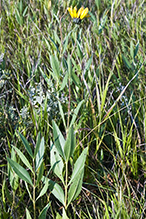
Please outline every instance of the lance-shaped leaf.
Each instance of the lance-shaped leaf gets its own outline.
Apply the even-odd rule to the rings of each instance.
[[[53,72],[52,75],[54,78],[55,79],[59,81],[60,71],[59,60],[58,62],[57,56],[51,55],[50,56],[50,61]]]
[[[21,166],[19,164],[12,160],[8,157],[7,158],[7,159],[10,165],[18,176],[23,180],[27,182],[33,186],[32,181],[28,172]]]
[[[45,219],[46,217],[47,211],[50,206],[51,202],[49,202],[43,209],[40,214],[38,218],[39,219]]]
[[[23,143],[23,144],[25,147],[30,156],[33,158],[33,155],[32,150],[26,138],[20,133],[19,134],[21,139]]]
[[[65,201],[63,200],[65,200],[64,195],[64,193],[61,187],[59,187],[61,186],[51,180],[49,182],[50,184],[49,189],[51,189],[52,194],[64,205],[65,205]]]
[[[62,219],[62,216],[58,213],[57,212],[56,219]]]
[[[36,201],[46,193],[48,188],[49,182],[47,179],[45,182],[45,184],[40,193],[36,200]]]
[[[30,191],[28,186],[27,182],[25,182],[25,186],[29,195],[30,198],[33,202],[33,199]]]
[[[48,187],[52,194],[64,205],[65,205],[65,200],[64,193],[60,185],[59,185],[55,182],[51,180],[46,177],[43,177],[42,180],[45,184],[47,179],[48,180],[49,186]]]
[[[14,146],[12,146],[15,150],[24,164],[33,172],[32,166],[30,164],[28,160],[25,156],[19,149]]]
[[[44,137],[42,137],[40,145],[38,152],[36,156],[35,163],[35,171],[37,171],[41,164],[43,159],[45,149],[44,144]]]
[[[70,31],[68,35],[66,37],[63,43],[63,53],[62,53],[63,55],[66,50],[68,45],[68,43],[69,37],[72,31]]]
[[[68,80],[68,72],[66,72],[66,74],[64,78],[61,86],[60,91],[62,91],[67,84]]]
[[[65,140],[62,134],[59,129],[59,128],[55,122],[54,120],[53,123],[53,132],[54,142],[59,154],[64,158],[65,161],[64,150]]]
[[[65,129],[67,129],[66,125],[65,118],[62,106],[59,100],[58,103],[60,112],[63,122]]]
[[[8,168],[8,176],[10,183],[11,186],[14,191],[16,191],[17,187],[18,189],[19,182],[18,184],[19,177],[18,176],[10,166],[9,162],[7,166]],[[12,160],[16,162],[16,158],[14,149],[12,147],[11,154],[11,160]]]
[[[92,62],[93,58],[93,57],[92,55],[86,63],[86,64],[85,68],[87,72],[88,71]]]
[[[67,139],[64,146],[64,152],[66,160],[67,162],[71,156],[72,156],[76,145],[75,144],[75,137],[73,128],[71,125],[71,129],[70,127],[68,134]]]
[[[32,218],[28,209],[26,207],[26,219],[32,219]]]
[[[73,72],[72,73],[72,79],[75,84],[75,85],[79,87],[81,84],[79,77]]]
[[[68,194],[68,205],[72,202],[70,201],[74,201],[77,197],[81,191],[82,187],[83,177],[84,173],[84,169],[80,169],[82,170],[77,174],[72,183],[69,189]]]
[[[8,189],[7,184],[4,185],[5,193],[5,197],[6,197],[8,202],[11,203],[13,203],[13,198],[10,190]],[[16,173],[16,175],[17,175],[17,174]]]
[[[70,181],[68,185],[70,185],[76,178],[81,171],[83,169],[84,169],[86,159],[88,148],[86,147],[81,154],[77,160],[76,160],[73,171]]]
[[[42,178],[44,171],[44,167],[43,160],[40,166],[37,178],[36,186],[37,186]]]
[[[63,212],[62,219],[69,219],[64,208],[63,207]]]
[[[134,51],[134,59],[136,57],[139,49],[139,40],[138,43],[137,43],[135,48]]]
[[[122,55],[123,60],[128,69],[132,69],[132,66],[130,62],[129,61],[126,56]]]
[[[73,125],[76,119],[81,106],[84,101],[83,99],[81,102],[80,100],[80,102],[74,111],[70,125],[70,127]]]
[[[58,152],[55,146],[56,145],[52,145],[50,153],[51,167],[52,168],[54,173],[60,178],[64,185],[64,179],[62,173],[64,165],[64,164],[61,157]]]
[[[41,133],[39,131],[37,138],[36,145],[34,153],[34,158],[35,158],[39,150],[41,141]]]

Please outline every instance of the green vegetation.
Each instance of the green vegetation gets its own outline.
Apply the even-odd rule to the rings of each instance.
[[[146,4],[145,0],[97,0],[93,1],[69,0],[1,0],[0,5],[0,219],[32,218],[45,219],[49,218],[78,219],[142,219],[146,218],[146,91]],[[81,6],[88,7],[90,16],[83,19],[75,18],[75,24],[66,8],[77,6],[78,10]]]

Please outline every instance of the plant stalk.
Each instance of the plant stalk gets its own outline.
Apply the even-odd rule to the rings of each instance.
[[[66,163],[66,173],[65,186],[65,210],[67,210],[67,195],[68,181],[68,160]]]
[[[67,126],[67,130],[68,132],[69,124],[70,116],[70,112],[71,98],[71,92],[70,81],[70,77],[69,79],[69,97],[68,110],[68,117]]]
[[[33,158],[33,167],[34,175],[33,179],[34,177],[33,188],[33,203],[34,215],[34,219],[36,219],[36,211],[35,198],[35,162]]]

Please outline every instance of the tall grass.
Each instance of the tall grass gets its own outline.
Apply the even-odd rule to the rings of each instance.
[[[35,151],[35,144],[39,131],[44,137],[45,146],[44,157],[44,177],[48,174],[51,179],[59,185],[63,186],[59,177],[53,174],[50,163],[50,150],[53,137],[53,130],[52,119],[57,124],[65,140],[68,139],[69,131],[72,125],[76,136],[76,146],[74,156],[69,159],[68,176],[72,173],[76,161],[84,149],[88,147],[82,191],[62,214],[63,205],[51,191],[48,186],[47,192],[36,202],[35,214],[39,215],[42,209],[50,202],[49,208],[46,212],[46,218],[73,218],[140,218],[146,218],[146,208],[145,204],[146,184],[145,180],[146,174],[146,103],[145,95],[146,87],[145,61],[146,45],[146,22],[145,18],[146,8],[146,1],[124,0],[84,1],[48,0],[27,1],[19,0],[15,1],[3,0],[0,3],[0,109],[0,152],[1,203],[0,208],[1,218],[29,218],[34,212],[33,204],[27,191],[32,190],[12,171],[14,175],[14,182],[9,176],[11,165],[7,164],[6,155],[26,169],[21,160],[12,148],[16,147],[25,154],[26,158],[31,161],[24,148],[18,132],[22,134],[28,141],[32,150]],[[90,18],[83,20],[80,25],[74,25],[66,8],[71,5],[81,7],[82,5],[89,8]],[[43,186],[41,180],[39,186],[35,191],[36,198]],[[66,169],[62,170],[63,178],[66,174]]]

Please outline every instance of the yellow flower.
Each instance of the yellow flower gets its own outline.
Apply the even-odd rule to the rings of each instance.
[[[76,5],[73,9],[72,6],[68,8],[69,13],[72,18],[73,18],[73,22],[78,24],[82,21],[81,20],[87,17],[90,17],[89,13],[88,15],[89,9],[87,8],[84,9],[83,5],[77,12],[77,8]]]

